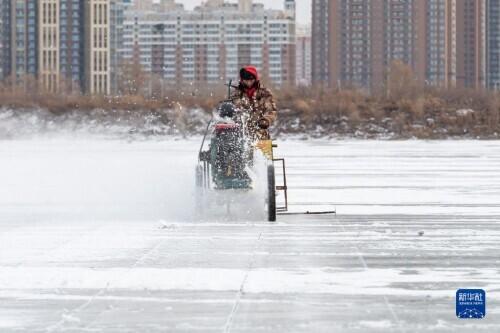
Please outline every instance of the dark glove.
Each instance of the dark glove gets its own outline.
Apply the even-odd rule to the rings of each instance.
[[[263,118],[259,119],[258,123],[258,127],[261,129],[268,129],[270,125],[269,121],[267,119]]]

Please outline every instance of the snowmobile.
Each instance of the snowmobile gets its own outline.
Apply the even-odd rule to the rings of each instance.
[[[284,211],[288,210],[285,159],[275,159],[273,150],[277,147],[271,140],[254,140],[246,127],[245,112],[237,108],[229,98],[220,103],[214,116],[207,126],[199,152],[198,164],[196,168],[196,181],[197,211],[201,212],[214,203],[206,200],[208,196],[223,198],[215,201],[217,206],[225,206],[229,214],[235,196],[253,191],[255,181],[250,175],[256,163],[256,156],[261,151],[260,157],[264,156],[266,172],[266,184],[265,199],[261,202],[267,216],[268,221],[274,222],[278,211]],[[281,186],[276,186],[275,163],[281,163],[283,181]],[[285,205],[277,208],[276,201],[277,191],[283,191]],[[232,85],[230,81],[228,94],[230,97]],[[229,192],[232,194],[218,196],[216,195]],[[240,201],[245,201],[244,196],[239,196]]]

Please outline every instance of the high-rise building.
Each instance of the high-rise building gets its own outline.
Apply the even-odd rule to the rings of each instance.
[[[168,84],[197,83],[214,83],[237,78],[240,67],[250,64],[254,65],[261,71],[263,79],[276,85],[295,85],[295,3],[291,0],[285,0],[285,10],[268,10],[261,4],[256,4],[249,0],[243,0],[238,3],[231,3],[218,0],[211,0],[189,12],[180,6],[170,1],[170,10],[160,11],[158,6],[141,2],[140,9],[127,11],[124,26],[124,42],[121,51],[122,57],[125,61],[140,64],[143,70],[161,79]]]
[[[59,22],[60,24],[59,0],[39,0],[38,5],[38,23],[37,27],[38,33],[38,79],[40,84],[46,91],[54,93],[58,91],[60,78],[59,57],[60,44],[59,43]]]
[[[326,83],[331,86],[348,85],[366,88],[372,91],[384,89],[384,81],[390,65],[394,60],[399,60],[413,67],[416,76],[422,83],[444,86],[480,87],[484,85],[485,67],[486,0],[329,0],[313,0],[313,82],[318,83]]]
[[[120,68],[122,61],[120,50],[123,44],[125,11],[132,5],[130,1],[122,0],[111,0],[110,3],[110,65],[110,75],[111,93],[118,93],[118,84]]]
[[[311,59],[312,55],[311,50],[311,32],[310,25],[306,27],[297,27],[296,36],[296,84],[299,85],[307,86],[311,84],[311,73],[312,75],[311,64],[312,66]]]
[[[4,24],[0,26],[1,31],[9,31],[8,37],[8,43],[3,42],[0,52],[4,52],[8,49],[11,57],[1,57],[3,77],[10,73],[19,82],[36,82],[25,78],[37,79],[38,87],[50,92],[82,92],[103,94],[109,92],[109,24],[109,0],[94,1],[80,0],[1,0],[2,9],[10,7],[7,16],[4,11],[0,11]],[[96,57],[97,64],[95,68],[90,66],[90,62],[94,61],[91,55]],[[7,40],[6,36],[2,36],[2,41]],[[91,83],[87,84],[87,77]]]
[[[110,37],[109,0],[94,1],[82,0],[38,0],[38,23],[39,47],[38,53],[39,65],[38,79],[45,89],[52,92],[63,90],[67,92],[85,92],[91,94],[109,94],[109,66],[110,60],[109,43]]]
[[[416,15],[416,34],[414,38],[417,40],[416,45],[416,62],[413,67],[416,75],[420,81],[430,85],[446,87],[452,87],[456,85],[456,55],[457,51],[456,36],[456,0],[430,0],[422,1],[414,0]],[[425,38],[419,38],[419,36],[425,36]]]
[[[90,6],[86,9],[84,0],[38,0],[38,23],[37,27],[39,44],[38,51],[38,62],[39,66],[38,77],[39,82],[47,91],[56,92],[63,90],[67,92],[79,92],[83,91],[94,93],[89,86],[85,86],[86,72],[84,54],[84,49],[92,49],[90,45],[85,45],[85,22],[94,22],[94,6]],[[95,8],[101,9],[100,5]]]
[[[361,87],[370,87],[372,80],[372,74],[375,72],[380,72],[379,68],[373,68],[372,60],[384,61],[380,52],[383,46],[383,30],[380,29],[382,23],[381,12],[374,13],[374,9],[380,9],[379,3],[368,1],[334,1],[330,5],[332,12],[328,19],[333,21],[330,27],[328,46],[329,62],[331,70],[329,72],[331,86],[336,82],[345,83]],[[372,48],[378,48],[379,54],[374,58],[374,50]],[[345,22],[339,22],[343,18]],[[378,21],[374,20],[378,17]]]
[[[84,50],[83,37],[83,19],[84,15],[83,8],[84,0],[39,0],[37,9],[38,15],[37,32],[38,30],[38,79],[39,83],[46,91],[53,92],[58,92],[62,90],[65,92],[80,92],[83,86],[84,71],[83,48]]]
[[[67,92],[81,92],[84,87],[84,31],[84,0],[60,0],[60,14],[59,31],[60,49],[59,54],[60,81],[61,89]]]
[[[366,88],[372,91],[380,90],[384,88],[383,82],[390,64],[395,60],[399,60],[414,66],[418,63],[420,55],[417,51],[418,14],[423,1],[405,1],[383,0],[370,1],[336,0],[329,2],[328,14],[321,13],[322,7],[318,8],[318,15],[328,17],[328,21],[323,28],[316,27],[316,31],[327,30],[326,39],[315,43],[325,45],[323,52],[328,60],[323,63],[328,65],[328,82],[325,74],[320,82],[325,82],[332,86],[353,86]],[[314,64],[321,68],[313,69],[313,73],[319,73],[324,72],[322,58]]]
[[[10,61],[11,57],[10,44],[10,0],[0,0],[0,82],[7,78],[10,74]]]
[[[338,21],[334,21],[334,17],[332,10],[333,1],[325,0],[312,0],[312,79],[313,83],[326,85],[330,84],[330,71],[333,67],[330,63],[330,57],[329,36],[334,35],[331,33],[333,24],[338,23]]]
[[[486,56],[487,68],[487,86],[491,89],[500,90],[500,0],[488,0],[486,12],[487,16],[486,36],[487,50]]]
[[[485,86],[486,74],[486,0],[456,0],[456,19],[457,30],[456,34],[457,42],[457,87],[477,88]]]
[[[92,95],[103,95],[110,94],[111,89],[110,80],[110,69],[111,71],[110,61],[110,0],[85,0],[85,57],[86,61],[85,66],[85,72],[86,92]]]
[[[290,19],[291,19],[295,20],[296,16],[296,5],[295,0],[285,0],[284,9],[285,16]]]
[[[10,31],[11,35],[10,42],[10,50],[11,54],[10,65],[10,72],[14,79],[18,82],[22,81],[26,82],[29,77],[36,77],[37,73],[37,46],[37,12],[36,8],[37,4],[37,0],[11,0],[10,7]]]

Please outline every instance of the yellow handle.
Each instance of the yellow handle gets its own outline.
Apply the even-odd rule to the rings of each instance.
[[[273,159],[273,147],[272,140],[261,140],[257,142],[256,147],[262,151],[265,156],[269,159]]]

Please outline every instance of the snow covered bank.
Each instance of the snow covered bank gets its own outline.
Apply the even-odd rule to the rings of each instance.
[[[103,138],[140,139],[155,137],[186,137],[202,135],[211,116],[209,112],[198,109],[186,109],[182,108],[159,110],[106,110],[102,109],[86,110],[70,110],[62,112],[51,112],[46,109],[31,108],[21,109],[4,108],[0,108],[0,139],[17,139],[66,135],[84,138],[90,135]],[[274,138],[327,139],[377,139],[381,140],[422,138],[423,139],[498,139],[498,133],[479,129],[472,130],[468,127],[461,127],[460,123],[471,117],[471,110],[458,110],[457,127],[450,129],[443,125],[437,125],[431,117],[424,122],[409,123],[402,126],[393,116],[382,119],[369,118],[355,121],[345,116],[332,116],[312,115],[310,120],[294,110],[285,109],[279,111],[278,121],[272,129]]]

